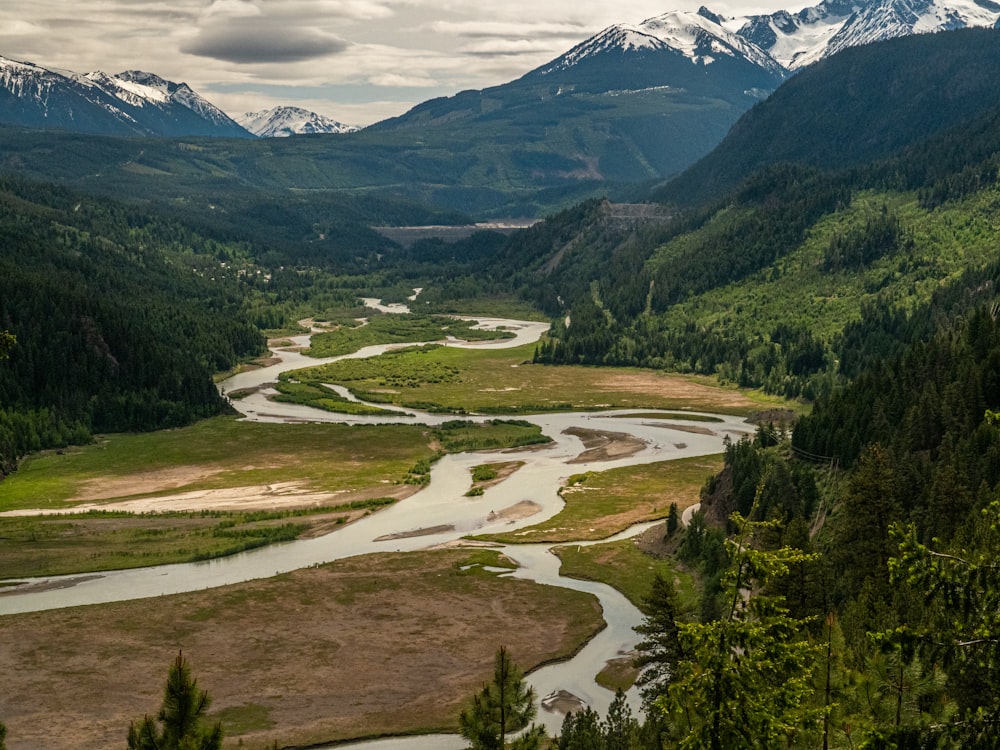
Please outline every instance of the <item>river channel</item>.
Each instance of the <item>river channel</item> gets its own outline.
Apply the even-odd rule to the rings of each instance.
[[[510,532],[555,516],[564,505],[558,492],[571,474],[720,453],[725,435],[735,438],[753,429],[742,418],[720,415],[712,422],[650,416],[657,410],[643,410],[642,414],[609,411],[517,415],[537,425],[555,442],[543,449],[447,455],[433,465],[430,483],[417,494],[323,537],[275,545],[218,560],[103,573],[28,580],[15,591],[0,597],[0,615],[151,597],[215,587],[267,577],[352,556],[378,552],[405,552],[454,542],[471,533]],[[540,699],[538,718],[551,734],[558,733],[564,714],[551,706],[554,696],[571,696],[604,715],[614,694],[596,684],[595,677],[609,661],[630,653],[638,639],[632,628],[642,620],[639,612],[623,595],[606,585],[562,577],[551,545],[505,545],[501,550],[521,566],[511,576],[592,593],[600,601],[607,626],[572,659],[538,669],[527,677]],[[343,358],[313,359],[300,354],[310,335],[292,338],[291,346],[274,350],[278,364],[237,375],[219,385],[224,394],[239,389],[260,389],[254,394],[233,403],[246,419],[271,422],[436,423],[456,418],[404,410],[384,416],[350,416],[267,400],[268,386],[280,373]],[[581,440],[564,432],[571,428],[627,433],[641,440],[644,447],[636,453],[619,459],[568,464],[585,450]],[[447,345],[480,348],[507,348],[537,341],[548,326],[533,322],[477,318],[483,326],[502,327],[516,334],[514,338],[491,342],[448,341]],[[465,747],[458,735],[433,735],[336,746],[364,750],[427,750]],[[472,466],[493,461],[523,461],[524,466],[477,498],[467,498]],[[534,503],[539,512],[513,521],[501,511],[526,502]],[[372,357],[394,347],[378,346],[362,349],[348,357]],[[653,525],[644,523],[617,536],[624,539]],[[638,711],[637,691],[628,694],[634,711]]]

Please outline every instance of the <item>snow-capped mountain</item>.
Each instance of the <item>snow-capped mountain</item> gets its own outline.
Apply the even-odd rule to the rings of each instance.
[[[795,13],[781,11],[771,14],[723,20],[723,24],[770,55],[790,70],[798,69],[847,48],[903,36],[970,27],[996,27],[1000,18],[1000,5],[990,0],[871,0],[867,2],[855,0],[824,0],[818,4]]]
[[[105,82],[101,87],[119,98],[140,107],[150,104],[161,107],[173,104],[182,106],[209,122],[223,129],[231,129],[234,120],[220,109],[192,90],[187,84],[168,81],[154,74],[136,70],[129,70],[110,77],[100,72],[88,74],[88,78],[95,81],[99,77]]]
[[[697,67],[707,68],[714,63],[741,60],[771,73],[793,71],[847,48],[908,35],[971,27],[1000,27],[1000,3],[989,0],[823,0],[819,4],[794,13],[784,10],[767,15],[725,17],[702,6],[697,13],[673,12],[648,19],[639,24],[618,24],[607,28],[535,72],[543,75],[571,69],[597,58],[608,60],[610,55],[676,53]]]
[[[745,60],[768,71],[779,72],[781,67],[770,55],[751,42],[724,27],[722,18],[703,7],[697,13],[676,11],[648,19],[637,25],[625,24],[614,25],[587,40],[538,71],[544,74],[572,67],[591,57],[613,53],[627,53],[641,51],[661,52],[666,51],[679,52],[693,64],[705,66],[725,57]]]
[[[134,135],[252,137],[249,133],[223,112],[182,83],[178,84],[141,71],[127,71],[114,76],[98,71],[82,75],[0,57],[0,123],[114,135]]]
[[[339,134],[359,131],[357,127],[346,125],[335,120],[301,108],[289,106],[280,106],[271,109],[247,113],[236,118],[237,122],[248,131],[260,137],[284,137],[303,134]]]
[[[640,24],[617,24],[606,29],[520,79],[519,83],[546,84],[563,92],[605,94],[629,92],[631,96],[654,89],[674,92],[679,95],[720,99],[745,108],[774,90],[788,74],[769,54],[723,25],[720,18],[703,8],[697,13],[677,11],[646,20]]]

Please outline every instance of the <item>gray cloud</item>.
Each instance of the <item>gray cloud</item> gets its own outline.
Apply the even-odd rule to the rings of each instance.
[[[276,28],[252,19],[233,19],[224,26],[202,30],[193,40],[181,46],[182,52],[239,64],[256,63],[282,63],[299,62],[340,53],[347,49],[348,43],[338,37],[314,29],[298,28]]]

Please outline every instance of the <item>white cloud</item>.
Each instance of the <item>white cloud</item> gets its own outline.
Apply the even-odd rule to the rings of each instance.
[[[432,78],[424,76],[417,76],[394,73],[382,73],[368,77],[368,82],[375,86],[388,87],[413,88],[430,88],[439,85],[437,81]]]
[[[473,55],[523,55],[527,53],[538,53],[549,52],[553,49],[551,44],[537,40],[523,39],[489,39],[461,45],[456,50],[461,53]]]

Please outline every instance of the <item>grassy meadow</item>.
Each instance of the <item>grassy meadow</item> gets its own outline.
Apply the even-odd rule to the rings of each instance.
[[[733,388],[724,388],[711,379],[630,368],[555,366],[532,364],[534,345],[502,350],[465,349],[429,346],[400,350],[370,359],[346,360],[296,371],[291,377],[306,384],[336,383],[347,386],[362,400],[438,412],[504,414],[616,408],[629,409],[656,408],[747,414],[778,405],[780,400],[754,392],[741,392]]]
[[[0,578],[14,578],[88,572],[202,560],[327,531],[402,498],[427,481],[432,461],[444,452],[510,447],[547,441],[538,428],[527,423],[491,422],[486,424],[456,423],[437,428],[414,425],[353,426],[330,424],[263,424],[218,417],[181,429],[145,434],[104,436],[94,445],[36,455],[0,485],[0,511],[60,510],[71,514],[0,517],[0,535],[6,540],[0,549]],[[106,504],[188,492],[237,491],[246,495],[275,491],[305,494],[300,505],[268,510],[129,513],[99,509]],[[71,512],[85,503],[88,511]]]
[[[504,534],[486,535],[479,538],[506,543],[527,543],[584,541],[604,539],[635,524],[666,517],[673,502],[681,510],[698,501],[700,491],[708,478],[721,470],[723,463],[721,455],[674,460],[575,475],[570,478],[561,493],[566,505],[556,516],[542,523]]]

